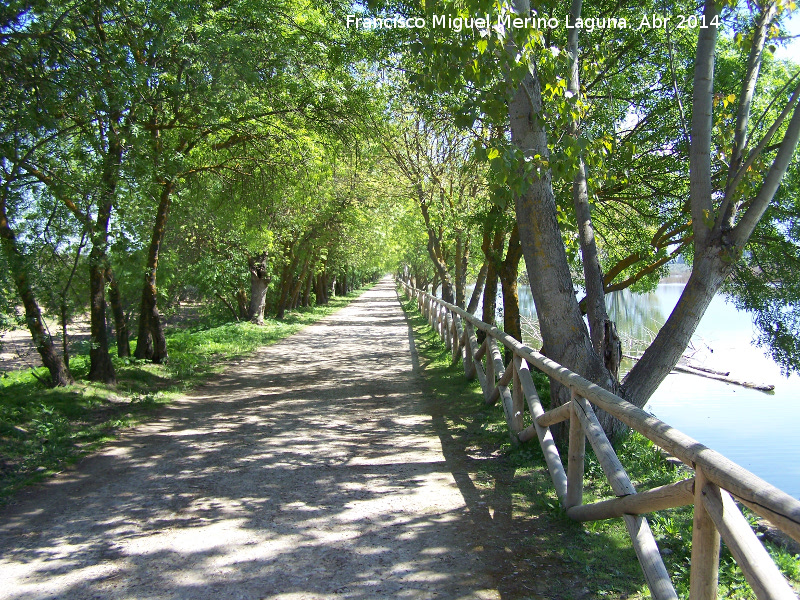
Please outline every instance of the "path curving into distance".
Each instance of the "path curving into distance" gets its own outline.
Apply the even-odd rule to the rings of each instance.
[[[480,598],[520,597],[504,591],[501,579],[511,575],[509,531],[489,531],[480,524],[491,519],[484,502],[467,498],[470,485],[457,461],[446,460],[416,368],[410,332],[391,280],[386,279],[342,310],[228,368],[222,376],[171,404],[157,420],[124,433],[121,439],[45,484],[22,491],[0,514],[0,599],[79,598],[143,599]]]

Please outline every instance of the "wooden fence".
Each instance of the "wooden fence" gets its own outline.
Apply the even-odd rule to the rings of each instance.
[[[690,583],[690,600],[717,599],[720,539],[724,541],[759,599],[798,599],[739,509],[734,498],[800,543],[800,502],[721,455],[615,395],[586,380],[460,308],[399,281],[409,299],[415,298],[420,310],[452,352],[454,364],[461,359],[468,379],[478,378],[487,404],[501,402],[513,442],[539,439],[555,491],[568,516],[580,522],[623,517],[650,590],[654,599],[677,599],[676,594],[644,513],[694,504]],[[693,469],[694,478],[637,493],[594,414],[593,405],[605,410]],[[588,439],[616,497],[592,504],[582,504],[585,440]],[[539,370],[571,390],[571,401],[545,413],[531,377],[531,367]],[[566,472],[549,427],[569,419],[568,459]],[[513,352],[513,360],[505,367],[498,344]],[[532,418],[526,428],[523,416],[525,403]],[[484,331],[486,338],[479,346],[474,331]]]

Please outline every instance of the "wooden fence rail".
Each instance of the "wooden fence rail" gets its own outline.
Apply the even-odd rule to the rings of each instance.
[[[558,497],[569,517],[581,521],[623,517],[651,594],[656,600],[678,598],[644,514],[685,505],[694,505],[690,583],[690,600],[717,599],[720,539],[724,540],[759,600],[798,599],[735,503],[734,498],[800,543],[800,502],[730,460],[619,397],[590,382],[460,308],[400,281],[407,298],[416,300],[419,309],[452,352],[454,365],[462,359],[466,378],[479,380],[487,404],[501,402],[513,444],[538,438]],[[696,476],[681,482],[637,493],[597,419],[593,406],[603,409],[693,469]],[[616,497],[584,506],[583,501],[584,449],[587,438]],[[570,389],[571,402],[545,412],[530,375],[533,367]],[[569,440],[566,472],[549,427],[569,419]],[[503,362],[500,343],[514,355],[507,367]],[[525,403],[532,418],[525,428],[523,416]],[[485,332],[484,342],[479,345],[475,331]]]

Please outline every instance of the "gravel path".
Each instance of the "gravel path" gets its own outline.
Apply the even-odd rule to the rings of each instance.
[[[502,574],[508,567],[505,531],[492,538],[480,523],[491,519],[481,501],[470,499],[456,460],[446,460],[418,375],[408,327],[391,281],[385,280],[343,310],[227,369],[225,374],[172,404],[156,421],[125,433],[121,439],[45,484],[23,491],[0,515],[0,599],[59,598],[277,598],[483,598],[521,597],[503,590]]]

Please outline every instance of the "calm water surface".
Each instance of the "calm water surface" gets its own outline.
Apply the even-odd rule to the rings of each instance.
[[[731,373],[732,377],[752,382],[775,384],[775,393],[766,393],[687,374],[669,374],[645,408],[659,418],[719,452],[795,497],[800,499],[800,377],[793,375],[787,378],[781,374],[780,369],[761,349],[751,344],[757,333],[750,314],[739,310],[723,296],[716,296],[700,324],[693,340],[693,359],[700,364]],[[661,284],[655,293],[639,296],[635,301],[652,307],[651,315],[658,319],[660,325],[676,304],[683,289],[683,284]],[[612,318],[625,318],[621,312]]]
[[[698,327],[689,350],[695,363],[730,373],[735,379],[776,385],[774,393],[766,393],[688,374],[672,374],[667,377],[645,408],[660,419],[710,447],[796,498],[800,498],[800,376],[783,377],[779,368],[761,349],[750,344],[757,334],[750,313],[738,310],[723,296],[716,296]],[[635,294],[625,291],[609,295],[608,304],[611,318],[615,320],[621,335],[647,340],[661,327],[677,302],[685,284],[661,283],[653,294]],[[529,289],[520,285],[520,303],[523,314],[536,315]]]

